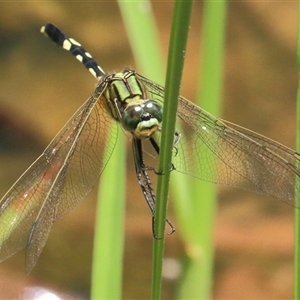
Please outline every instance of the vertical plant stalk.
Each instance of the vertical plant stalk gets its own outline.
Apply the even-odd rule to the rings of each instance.
[[[125,171],[125,167],[126,149],[123,135],[119,135],[116,146],[107,167],[101,177],[101,181],[99,187],[95,230],[92,273],[92,278],[91,299],[121,299],[122,287],[123,261],[124,239],[124,232],[125,190],[125,180],[126,176]]]
[[[163,61],[159,45],[159,39],[150,1],[128,1],[118,0],[119,7],[123,18],[126,30],[134,57],[135,61],[138,66],[139,72],[145,76],[153,80],[157,83],[162,84],[164,79],[162,69],[163,71]]]
[[[183,261],[183,270],[179,287],[177,294],[179,299],[210,299],[212,294],[213,282],[214,254],[214,225],[216,201],[216,186],[210,183],[204,182],[190,177],[187,183],[186,181],[182,192],[182,182],[176,197],[175,206],[178,217],[180,233],[186,250],[186,255]],[[202,36],[201,42],[202,64],[199,65],[203,68],[198,73],[199,80],[198,83],[199,90],[198,91],[198,104],[203,108],[216,116],[220,115],[223,75],[223,62],[225,39],[226,5],[226,1],[221,2],[207,1],[204,5]]]
[[[193,1],[187,0],[185,1],[175,1],[170,40],[169,47],[168,62],[165,89],[164,101],[163,124],[162,129],[158,171],[163,175],[158,177],[157,192],[157,199],[155,213],[154,233],[161,239],[155,239],[153,245],[153,264],[152,287],[152,299],[160,299],[161,295],[162,273],[163,258],[164,252],[164,236],[166,219],[167,201],[169,190],[169,183],[172,160],[172,151],[174,140],[174,135],[181,78],[184,62],[184,56],[187,40]]]
[[[295,208],[295,222],[294,229],[295,233],[294,242],[294,299],[300,299],[300,210]],[[300,149],[300,78],[298,83],[297,100],[297,112],[296,133],[296,149],[299,153]],[[298,2],[298,29],[297,52],[297,62],[298,72],[300,72],[300,6]],[[299,200],[300,194],[295,192],[295,197]],[[298,164],[298,168],[300,167]]]

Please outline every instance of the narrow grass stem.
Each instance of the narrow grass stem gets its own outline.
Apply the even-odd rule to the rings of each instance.
[[[294,299],[300,299],[300,210],[296,208],[295,213],[295,222],[294,226],[295,230],[294,253]],[[296,142],[296,148],[299,153],[300,149],[300,83],[298,83],[297,100],[297,120],[296,133],[297,137]],[[298,13],[298,27],[297,56],[297,60],[298,72],[300,72],[300,21],[299,23],[300,17],[300,5],[299,4]],[[299,198],[300,196],[296,192],[295,197]]]
[[[174,140],[174,134],[179,92],[184,60],[184,56],[187,40],[193,1],[175,1],[174,8],[173,18],[169,48],[168,61],[164,100],[164,109],[159,160],[159,172],[164,175],[159,177],[157,187],[157,200],[156,205],[154,230],[156,235],[162,238],[154,240],[153,247],[153,265],[152,288],[152,299],[160,299],[161,291],[161,278],[163,261],[164,247],[164,236],[166,217],[167,200],[169,192],[169,183],[172,160],[172,151]]]

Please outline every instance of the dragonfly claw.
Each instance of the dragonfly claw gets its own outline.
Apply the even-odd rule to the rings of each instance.
[[[152,231],[154,239],[159,240],[160,240],[164,237],[158,237],[155,232],[154,223],[155,219],[154,221],[154,216],[153,214],[152,221]],[[174,226],[172,224],[168,219],[165,220],[166,222],[169,226],[171,230],[171,231],[166,234],[168,235],[172,235],[176,230]]]

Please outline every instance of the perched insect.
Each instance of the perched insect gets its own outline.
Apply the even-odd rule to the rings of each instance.
[[[98,80],[96,89],[71,118],[52,141],[41,155],[23,174],[0,201],[0,262],[26,246],[26,268],[29,273],[36,263],[49,235],[53,223],[77,205],[95,184],[110,158],[115,146],[119,125],[131,136],[136,175],[147,203],[154,214],[155,206],[155,194],[151,186],[147,171],[153,169],[144,164],[144,145],[148,142],[154,154],[159,155],[160,134],[163,123],[162,117],[164,88],[128,68],[119,73],[106,74],[78,42],[68,37],[52,24],[48,24],[42,27],[42,32],[64,49],[72,53]],[[300,172],[296,165],[299,163],[300,154],[270,139],[244,128],[213,116],[180,96],[177,120],[178,131],[174,136],[174,145],[173,166],[178,171],[211,182],[242,188],[250,191],[275,197],[295,207],[299,207],[299,200],[294,197],[299,191],[299,180]]]

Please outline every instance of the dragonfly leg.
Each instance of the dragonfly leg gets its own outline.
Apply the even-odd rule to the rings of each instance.
[[[149,139],[151,144],[155,150],[157,154],[159,154],[159,150],[160,150],[158,145],[156,141],[153,137],[149,137],[151,138]],[[153,168],[150,169],[153,170],[156,175],[163,175],[163,172],[159,172]],[[176,169],[173,163],[170,166],[169,170],[171,171],[176,170]],[[178,151],[177,147],[173,146],[174,147],[176,151],[175,156],[177,155]],[[179,140],[175,142],[177,143],[176,144],[180,141]],[[175,143],[174,144],[175,146]]]
[[[179,142],[181,138],[181,133],[177,131],[175,131],[174,136],[175,136],[175,140],[174,141],[173,146],[176,146]]]
[[[152,227],[153,237],[157,239],[158,238],[156,234],[155,235],[154,224],[155,207],[156,197],[154,191],[151,185],[150,179],[147,173],[147,168],[144,163],[143,157],[142,146],[142,142],[140,139],[134,138],[132,140],[132,146],[136,173],[138,180],[146,201],[152,213]],[[172,234],[175,230],[174,226],[166,219],[166,221],[170,227],[172,231],[168,234]]]
[[[132,140],[132,147],[135,165],[136,174],[143,193],[148,205],[151,210],[152,213],[154,213],[155,203],[155,196],[154,191],[151,185],[150,179],[147,173],[147,168],[144,164],[143,156],[142,151],[142,142],[140,139],[134,138]]]
[[[158,240],[162,239],[162,237],[158,237],[155,232],[155,218],[153,213],[152,220],[152,233],[154,238]],[[171,230],[169,230],[171,231],[166,234],[170,235],[173,234],[176,230],[174,226],[172,224],[167,218],[166,221],[166,222],[169,226]]]
[[[173,156],[177,156],[178,152],[178,148],[176,147],[179,142],[181,137],[181,133],[176,131],[175,131],[174,135],[175,137],[174,144],[173,142],[173,147],[175,151],[175,155]],[[172,170],[176,168],[174,166],[174,168]]]

